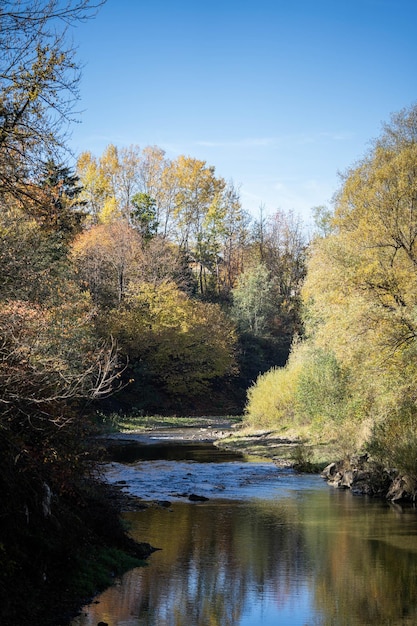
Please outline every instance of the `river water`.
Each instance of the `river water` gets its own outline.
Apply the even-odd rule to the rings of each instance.
[[[141,511],[124,514],[133,536],[161,549],[151,556],[146,567],[131,570],[83,611],[71,626],[95,626],[101,621],[111,626],[350,626],[417,625],[417,512],[331,488],[318,476],[300,475],[267,462],[218,451],[209,444],[180,444],[168,441],[136,449],[130,445],[119,459],[106,467],[107,479],[112,482],[125,481],[126,489],[148,500],[161,501]],[[209,499],[190,503],[190,493]]]

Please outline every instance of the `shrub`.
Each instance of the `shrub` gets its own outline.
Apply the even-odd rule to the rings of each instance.
[[[333,353],[319,349],[315,349],[306,354],[303,360],[297,382],[294,399],[297,406],[297,413],[304,422],[311,423],[315,421],[321,422],[340,422],[345,415],[347,390],[347,378]]]
[[[397,408],[397,412],[381,423],[374,426],[370,441],[367,447],[370,454],[378,461],[390,468],[396,468],[401,473],[406,474],[417,480],[417,409],[414,403],[409,402],[405,402]]]
[[[259,377],[256,382],[248,391],[248,400],[246,408],[246,422],[253,427],[287,427],[293,424],[296,416],[295,412],[294,395],[299,374],[299,366],[295,363],[291,363],[282,368],[274,368]]]

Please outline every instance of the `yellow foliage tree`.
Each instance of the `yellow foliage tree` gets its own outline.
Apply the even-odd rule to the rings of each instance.
[[[73,243],[72,254],[81,281],[93,296],[96,302],[106,307],[120,305],[126,293],[129,282],[138,276],[142,255],[141,236],[124,221],[115,221],[108,224],[99,224],[80,234]]]
[[[316,237],[310,247],[307,276],[303,288],[305,340],[294,347],[287,370],[274,378],[278,386],[290,374],[294,361],[302,365],[294,388],[295,418],[302,421],[306,418],[325,427],[332,422],[337,425],[354,423],[358,426],[352,441],[357,446],[367,441],[380,441],[379,454],[383,457],[398,435],[396,458],[400,467],[407,452],[417,421],[417,252],[417,106],[395,115],[365,158],[347,172],[335,202],[335,213],[324,237]],[[251,390],[249,406],[251,410],[255,393]],[[267,382],[260,379],[259,387]]]
[[[109,316],[109,332],[117,339],[123,353],[133,360],[144,362],[153,377],[171,394],[179,396],[194,396],[203,391],[211,379],[233,373],[235,363],[234,358],[235,336],[233,327],[218,305],[191,300],[170,281],[157,285],[143,282],[127,297],[125,306]]]
[[[417,372],[417,273],[417,123],[416,109],[412,108],[395,116],[369,154],[356,166],[347,172],[337,198],[332,235],[316,240],[311,251],[307,277],[304,287],[304,296],[308,312],[307,328],[313,343],[323,349],[333,351],[341,365],[351,371],[351,392],[362,397],[362,420],[371,419],[372,423],[391,419],[400,420],[401,406],[407,406],[406,414],[410,415],[410,403],[417,410],[417,390],[415,383]]]

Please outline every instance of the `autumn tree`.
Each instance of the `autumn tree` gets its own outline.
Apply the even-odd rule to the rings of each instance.
[[[36,174],[48,158],[56,158],[57,152],[64,147],[63,133],[68,123],[74,117],[74,108],[78,95],[79,73],[71,43],[66,43],[65,35],[69,26],[90,16],[101,3],[88,0],[61,3],[56,0],[36,0],[17,4],[9,0],[1,0],[0,61],[0,191],[9,193],[22,200],[31,194],[27,184]]]
[[[167,282],[175,283],[180,290],[190,295],[194,292],[194,278],[183,254],[173,243],[159,235],[153,237],[148,241],[144,240],[143,251],[140,261],[140,267],[137,273],[131,282],[131,287],[130,291],[134,292],[136,286],[143,282],[150,283],[156,287],[161,284]]]
[[[62,532],[62,511],[67,506],[77,508],[81,498],[80,489],[87,488],[87,479],[90,463],[87,459],[84,446],[88,425],[85,415],[86,404],[101,399],[118,387],[119,361],[115,346],[98,337],[93,323],[94,307],[88,294],[82,293],[74,280],[74,274],[63,244],[56,232],[46,229],[16,202],[6,204],[4,196],[0,216],[0,270],[2,274],[0,293],[0,491],[3,506],[0,527],[3,565],[8,574],[0,575],[0,593],[3,615],[7,615],[10,605],[10,624],[21,612],[15,603],[15,590],[20,590],[18,602],[21,602],[21,588],[39,590],[37,586],[48,562],[51,570],[55,562],[68,557],[65,546],[72,546],[71,553],[75,555],[72,533],[77,533],[79,528],[75,519],[70,532]],[[43,581],[41,587],[50,586]]]
[[[21,208],[20,204],[12,203],[9,205],[3,204],[0,216],[0,270],[2,277],[0,288],[0,300],[16,299],[39,303],[53,299],[57,301],[65,283],[72,276],[72,271],[68,266],[68,243],[67,238],[62,239],[61,234],[44,228],[38,221],[28,215],[28,211]]]
[[[242,251],[247,235],[248,219],[241,207],[238,191],[232,182],[226,183],[223,178],[216,176],[214,167],[208,166],[206,162],[181,155],[173,160],[168,160],[163,150],[155,146],[149,146],[140,151],[138,145],[120,149],[111,143],[99,158],[87,152],[79,156],[77,170],[83,188],[80,198],[84,202],[94,224],[123,220],[137,229],[145,240],[158,236],[176,245],[182,256],[183,262],[193,269],[197,291],[207,299],[227,299],[238,274],[242,269]]]
[[[140,191],[138,185],[140,157],[140,148],[136,145],[127,146],[120,149],[111,143],[105,150],[100,159],[100,167],[103,174],[109,185],[110,191],[110,197],[113,203],[115,211],[130,224],[132,205],[132,198]]]
[[[307,244],[302,219],[292,211],[286,212],[278,210],[267,220],[263,235],[262,250],[263,262],[273,276],[274,290],[276,295],[275,332],[285,336],[288,349],[294,336],[302,332],[301,315],[301,290],[306,272],[306,256]]]
[[[122,308],[108,317],[109,331],[119,341],[122,353],[128,356],[133,375],[137,378],[136,383],[145,395],[144,382],[152,389],[160,390],[156,397],[162,393],[168,394],[172,402],[180,403],[191,398],[197,398],[206,392],[212,380],[233,373],[235,362],[234,357],[235,337],[233,325],[228,321],[218,305],[192,300],[173,283],[166,281],[157,286],[147,283],[142,283],[130,294]]]
[[[246,252],[249,247],[250,234],[250,223],[251,219],[248,213],[244,211],[241,204],[238,190],[231,180],[226,186],[223,196],[225,208],[221,226],[221,239],[220,254],[222,261],[220,268],[220,289],[225,295],[229,296],[239,276],[243,272]]]
[[[97,310],[88,293],[82,292],[74,279],[74,269],[68,254],[68,247],[82,220],[78,181],[65,164],[65,131],[74,114],[78,91],[79,72],[72,45],[65,35],[68,28],[92,15],[101,2],[86,0],[0,0],[0,268],[2,275],[0,291],[0,494],[2,505],[0,520],[0,546],[2,565],[0,576],[0,603],[3,623],[46,623],[51,617],[40,614],[46,598],[61,596],[69,586],[65,578],[76,565],[83,549],[92,542],[103,545],[103,514],[98,525],[90,503],[97,503],[97,483],[92,480],[92,463],[86,452],[88,425],[85,406],[111,392],[119,380],[118,355],[114,345],[98,338],[93,320]],[[109,510],[114,530],[118,519]]]
[[[315,415],[314,421],[324,426],[333,423],[340,439],[344,428],[349,433],[350,451],[367,443],[383,463],[394,464],[417,477],[415,428],[417,423],[416,366],[417,344],[416,308],[417,218],[417,119],[416,106],[394,115],[366,156],[344,175],[327,236],[316,237],[310,249],[307,276],[303,289],[305,312],[306,342],[294,347],[292,358],[300,357],[302,374],[298,383],[298,399],[315,397],[304,403],[304,416],[311,410]],[[327,367],[326,379],[311,367],[314,363],[324,372]]]
[[[104,208],[111,195],[111,189],[110,184],[97,158],[93,156],[91,152],[84,152],[78,157],[77,164],[77,174],[80,180],[82,189],[80,198],[84,203],[91,222],[96,225],[100,220],[100,217],[104,210]]]
[[[260,217],[252,225],[240,249],[242,269],[231,292],[232,302],[232,315],[237,322],[241,337],[241,367],[246,384],[250,384],[254,377],[272,367],[283,365],[288,357],[292,343],[295,337],[302,333],[301,310],[301,289],[305,275],[306,241],[302,221],[292,212],[277,211],[273,215],[266,217],[261,206]]]
[[[198,285],[200,294],[207,299],[218,300],[225,302],[230,301],[231,291],[244,267],[245,248],[248,241],[248,230],[249,218],[242,208],[238,192],[231,180],[215,197],[204,215],[201,232],[198,238],[198,246],[193,257],[199,260],[198,271]]]
[[[394,117],[392,125],[388,127],[369,155],[358,165],[347,173],[341,190],[338,196],[334,221],[336,233],[317,242],[311,259],[309,276],[306,286],[306,296],[311,298],[318,319],[324,317],[327,324],[338,325],[339,329],[335,334],[334,347],[346,361],[363,350],[378,363],[383,354],[387,362],[395,362],[407,348],[413,345],[415,334],[415,324],[413,314],[415,286],[414,271],[416,261],[415,244],[417,232],[417,222],[414,210],[416,199],[415,163],[417,159],[415,126],[408,127],[415,110],[411,110]],[[395,145],[386,139],[398,134],[400,139]],[[355,350],[354,333],[361,339]],[[337,324],[336,317],[343,309],[344,313]],[[324,336],[324,332],[317,328],[317,337]],[[347,309],[347,303],[355,304]]]
[[[80,234],[74,242],[72,248],[73,259],[77,269],[79,280],[89,291],[93,297],[94,301],[104,307],[116,307],[120,305],[126,294],[129,282],[135,278],[140,269],[142,254],[142,239],[139,233],[132,228],[124,221],[115,221],[108,224],[99,224]]]
[[[164,238],[169,237],[171,227],[172,215],[174,205],[175,187],[175,180],[171,174],[171,162],[166,158],[164,150],[156,146],[147,146],[142,149],[140,162],[138,168],[138,192],[144,194],[154,202],[155,212],[155,222],[157,225],[157,232]]]

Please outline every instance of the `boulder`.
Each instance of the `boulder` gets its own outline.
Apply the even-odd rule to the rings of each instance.
[[[339,485],[340,488],[350,489],[351,488],[354,481],[354,470],[351,469],[347,469],[342,475]]]
[[[392,482],[387,494],[386,498],[393,502],[406,501],[415,501],[416,497],[417,487],[416,480],[406,475],[397,475]]]
[[[324,468],[321,474],[322,477],[327,480],[332,477],[337,473],[338,469],[338,463],[332,462]]]
[[[331,486],[341,489],[350,489],[355,495],[363,495],[392,498],[388,495],[393,482],[397,475],[395,470],[390,471],[379,464],[373,461],[366,454],[353,456],[349,459],[332,463],[327,466],[323,471],[321,475]],[[396,499],[404,499],[404,495],[411,487],[402,485],[394,490],[393,494]],[[401,496],[401,489],[405,493]]]

